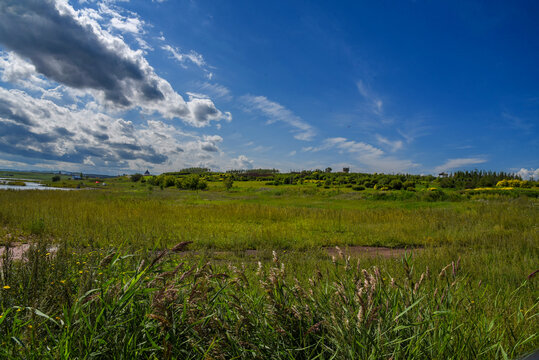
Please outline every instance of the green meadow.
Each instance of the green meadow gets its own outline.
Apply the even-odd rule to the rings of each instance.
[[[244,359],[270,358],[281,359],[511,359],[526,355],[539,347],[538,276],[532,275],[539,267],[538,210],[537,187],[509,190],[432,190],[433,184],[418,182],[413,190],[357,190],[337,184],[318,186],[314,183],[272,186],[263,181],[235,181],[228,191],[219,179],[208,181],[206,190],[181,190],[118,177],[98,184],[93,180],[80,181],[64,179],[48,185],[81,189],[69,191],[0,191],[0,243],[3,247],[0,284],[0,358],[63,358]],[[361,251],[362,246],[392,248],[397,255],[373,256]],[[23,243],[31,248],[22,258],[15,257],[16,247]]]

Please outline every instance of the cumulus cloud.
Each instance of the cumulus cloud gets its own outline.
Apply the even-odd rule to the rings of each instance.
[[[266,123],[271,124],[279,121],[287,124],[291,127],[295,139],[307,141],[312,140],[317,133],[313,127],[291,111],[278,103],[271,101],[264,96],[258,96],[246,95],[241,97],[241,100],[249,111],[256,111],[260,113],[269,120]]]
[[[520,176],[523,179],[528,180],[533,178],[535,181],[539,180],[539,168],[534,169],[532,168],[528,169],[524,168],[521,168],[516,174]]]
[[[98,23],[102,14],[91,9],[76,10],[64,0],[7,0],[0,3],[0,42],[19,56],[29,60],[37,72],[49,79],[71,88],[84,90],[108,106],[124,109],[139,107],[146,113],[156,112],[169,119],[178,118],[195,127],[207,126],[210,122],[228,118],[210,100],[187,102],[175,91],[167,81],[157,75],[144,57],[142,50],[132,50],[121,37],[114,35]],[[140,32],[141,23],[131,18],[123,18],[107,7],[102,13],[113,12],[111,24],[113,28],[136,33]]]
[[[434,168],[434,172],[437,173],[466,166],[484,163],[488,160],[478,157],[474,157],[472,158],[464,158],[450,159],[448,160],[443,164]]]
[[[252,169],[253,167],[253,160],[248,159],[245,155],[240,155],[236,158],[233,158],[230,163],[232,169]]]
[[[172,125],[155,120],[150,120],[143,124],[135,124],[129,121],[93,111],[90,107],[78,110],[58,105],[49,100],[35,98],[20,90],[7,90],[0,87],[0,152],[4,154],[36,160],[54,161],[58,163],[94,165],[101,168],[135,169],[143,167],[166,169],[188,166],[213,159],[215,153],[220,153],[219,146],[223,139],[217,135],[200,136],[183,132]]]
[[[7,82],[34,90],[40,90],[44,86],[49,85],[48,81],[41,76],[36,71],[35,66],[14,53],[0,51],[0,71],[1,75],[0,79],[4,82]]]

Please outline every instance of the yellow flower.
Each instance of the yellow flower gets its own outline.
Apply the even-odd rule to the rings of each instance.
[[[6,285],[2,288],[6,290],[11,288],[10,287],[9,285],[8,285]]]
[[[80,262],[77,261],[76,264],[79,265],[80,265]]]
[[[20,312],[21,310],[21,308],[19,308],[15,311]]]
[[[48,252],[47,251],[46,256],[48,256],[52,253]]]
[[[60,320],[60,317],[56,316],[55,318],[56,320]]]
[[[98,275],[102,275],[104,273],[100,272],[99,271]]]
[[[32,325],[28,325],[28,328],[31,329],[34,327]]]
[[[83,272],[84,271],[79,271],[79,274],[82,274]]]
[[[59,281],[63,284],[65,284],[66,280],[61,280]]]

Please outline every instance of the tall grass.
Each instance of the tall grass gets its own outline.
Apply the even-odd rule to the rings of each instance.
[[[513,358],[531,351],[538,345],[537,325],[538,301],[528,296],[536,289],[536,279],[522,279],[520,285],[509,293],[497,293],[490,288],[471,279],[458,259],[444,266],[423,267],[407,256],[389,268],[367,265],[350,259],[344,255],[331,262],[313,262],[299,275],[288,270],[288,263],[274,253],[273,260],[261,263],[219,265],[199,258],[183,258],[171,252],[136,254],[92,252],[76,253],[62,247],[56,255],[48,253],[44,245],[30,250],[28,262],[3,263],[3,288],[0,303],[0,356],[6,358],[67,358],[242,359],[262,358],[283,359],[378,359],[382,358],[447,359],[478,359]]]

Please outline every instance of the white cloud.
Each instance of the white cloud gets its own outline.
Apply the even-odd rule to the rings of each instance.
[[[206,92],[213,96],[217,98],[221,98],[226,101],[230,101],[234,98],[233,97],[229,89],[226,87],[220,84],[204,82],[204,83],[199,84],[199,91]]]
[[[359,92],[365,99],[369,104],[371,111],[380,116],[383,112],[383,101],[379,98],[364,84],[362,80],[361,80],[356,83],[357,88]]]
[[[248,159],[245,155],[239,155],[238,157],[231,160],[230,164],[230,168],[233,169],[252,169],[253,167],[253,160]]]
[[[539,180],[539,168],[534,169],[532,168],[529,169],[521,168],[516,174],[520,176],[523,179],[528,180],[532,178],[536,181]]]
[[[55,104],[50,100],[35,98],[20,90],[7,90],[0,87],[0,151],[4,158],[27,158],[29,162],[44,161],[54,164],[95,166],[108,172],[115,169],[132,169],[137,170],[141,167],[164,170],[176,169],[210,163],[221,163],[222,159],[226,160],[219,147],[223,140],[219,135],[199,135],[187,133],[170,124],[155,120],[149,120],[142,124],[138,124],[95,111],[91,106],[81,109],[73,109]]]
[[[205,61],[202,55],[192,50],[188,53],[182,53],[179,48],[175,48],[167,44],[167,45],[162,46],[162,49],[169,52],[175,60],[176,59],[184,68],[186,62],[189,61],[203,69],[206,65]]]
[[[392,141],[378,134],[376,136],[377,141],[381,144],[385,145],[390,148],[390,151],[394,152],[401,149],[403,146],[403,142],[400,140],[396,140]]]
[[[337,149],[343,154],[347,153],[352,155],[352,158],[360,163],[354,166],[362,171],[379,171],[391,173],[397,173],[409,171],[414,168],[420,166],[408,159],[400,159],[385,155],[384,151],[367,143],[353,141],[343,137],[326,138],[319,147],[309,147],[303,148],[303,151],[312,152],[327,151],[333,149]]]
[[[34,65],[26,61],[15,53],[0,51],[0,65],[1,79],[3,82],[7,82],[26,88],[33,90],[42,90],[42,87],[50,85],[48,81],[37,73]]]
[[[316,134],[315,130],[312,126],[296,115],[291,111],[278,103],[271,101],[264,96],[258,96],[246,95],[241,97],[241,101],[246,105],[248,111],[256,111],[260,113],[265,117],[268,118],[267,124],[271,124],[279,121],[288,124],[292,129],[295,139],[307,141],[312,140]]]
[[[466,166],[484,163],[488,160],[482,158],[476,157],[472,157],[474,158],[464,158],[450,159],[448,160],[443,164],[434,168],[434,172],[437,173]]]
[[[511,127],[528,132],[534,127],[533,123],[526,120],[520,117],[510,114],[506,112],[502,112],[502,117]]]

